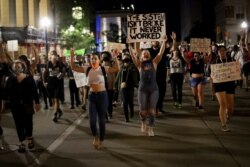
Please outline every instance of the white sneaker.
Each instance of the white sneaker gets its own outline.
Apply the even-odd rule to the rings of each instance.
[[[230,132],[231,130],[226,126],[228,125],[224,125],[221,127],[221,131],[226,132]]]
[[[154,132],[152,127],[149,127],[148,130],[148,136],[154,136]]]
[[[144,133],[146,132],[147,128],[146,124],[145,123],[141,123],[141,132]]]

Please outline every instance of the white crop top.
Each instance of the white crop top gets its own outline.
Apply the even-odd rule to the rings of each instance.
[[[90,86],[92,84],[104,84],[105,86],[105,81],[103,73],[101,67],[96,68],[98,69],[93,69],[92,67],[88,73],[87,82],[88,86]],[[106,68],[105,69],[106,71]]]

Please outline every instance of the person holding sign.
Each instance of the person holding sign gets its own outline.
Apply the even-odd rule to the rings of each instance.
[[[129,44],[129,49],[133,62],[138,69],[140,74],[140,78],[138,90],[138,101],[139,105],[140,113],[139,112],[142,121],[141,128],[141,132],[146,132],[147,127],[146,124],[146,119],[148,115],[149,117],[149,121],[148,136],[154,136],[153,126],[154,126],[155,121],[156,107],[159,96],[159,91],[158,86],[156,80],[156,72],[157,66],[161,59],[165,49],[166,37],[165,35],[165,40],[163,41],[159,52],[156,57],[152,59],[149,50],[143,50],[139,59],[138,58],[139,52],[133,49],[131,44]]]
[[[213,68],[211,67],[211,80],[212,78],[214,85],[215,94],[218,100],[219,104],[219,117],[222,125],[221,130],[225,132],[229,132],[230,130],[227,125],[227,121],[229,121],[230,117],[233,113],[234,101],[235,87],[235,81],[228,81],[224,82],[222,81],[218,83],[214,83],[214,79],[215,79],[212,74],[213,74]],[[218,56],[211,62],[211,66],[217,64],[224,64],[233,61],[231,57],[226,55],[226,47],[224,46],[220,46],[218,49]]]
[[[90,63],[91,67],[85,67],[77,66],[74,62],[75,53],[74,49],[71,49],[71,59],[70,66],[71,64],[71,69],[77,72],[86,73],[89,88],[89,95],[88,99],[89,105],[88,104],[89,118],[91,131],[94,138],[93,142],[93,146],[95,149],[99,149],[103,148],[103,143],[105,135],[105,117],[108,105],[108,96],[107,91],[105,86],[106,78],[106,74],[109,73],[115,73],[118,71],[117,62],[115,62],[114,66],[110,67],[102,67],[101,65],[101,61],[99,55],[93,53],[90,57]],[[97,128],[96,124],[98,119],[99,127],[99,138],[98,135]]]

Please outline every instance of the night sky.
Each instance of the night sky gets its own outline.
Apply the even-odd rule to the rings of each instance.
[[[121,6],[121,2],[124,7],[130,6],[128,5],[130,4],[134,4],[135,8],[135,13],[166,13],[166,25],[168,36],[172,31],[176,31],[178,35],[180,31],[180,17],[179,0],[94,0],[95,9],[98,11],[103,10],[109,10],[120,9]]]

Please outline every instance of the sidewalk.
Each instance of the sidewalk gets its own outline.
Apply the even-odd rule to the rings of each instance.
[[[168,87],[164,105],[164,109],[167,113],[163,115],[159,115],[156,120],[155,137],[150,137],[140,132],[140,122],[138,117],[133,118],[131,122],[125,123],[121,105],[114,109],[113,119],[105,125],[107,130],[106,134],[105,145],[106,149],[102,150],[96,150],[92,148],[92,137],[90,132],[88,119],[84,118],[86,114],[80,108],[73,110],[69,109],[69,103],[62,106],[64,114],[61,120],[56,125],[52,120],[52,110],[42,111],[34,115],[34,133],[36,150],[29,151],[25,154],[21,154],[16,151],[18,142],[12,118],[10,113],[4,113],[3,117],[4,139],[5,150],[0,151],[0,167],[38,166],[51,167],[58,166],[62,167],[67,166],[78,167],[82,166],[91,167],[99,166],[118,167],[143,167],[147,166],[156,167],[188,166],[193,167],[215,167],[219,166],[236,167],[240,167],[249,166],[250,162],[249,158],[250,150],[250,132],[249,105],[250,93],[240,89],[237,89],[235,109],[235,113],[229,125],[232,131],[230,132],[221,132],[218,114],[218,105],[216,101],[211,101],[208,92],[208,84],[206,90],[205,112],[196,111],[192,106],[192,97],[190,89],[186,83],[184,87],[183,105],[182,109],[173,109],[172,104],[169,84]],[[136,112],[138,112],[137,99],[135,99],[136,103]],[[66,88],[66,95],[68,89]]]

